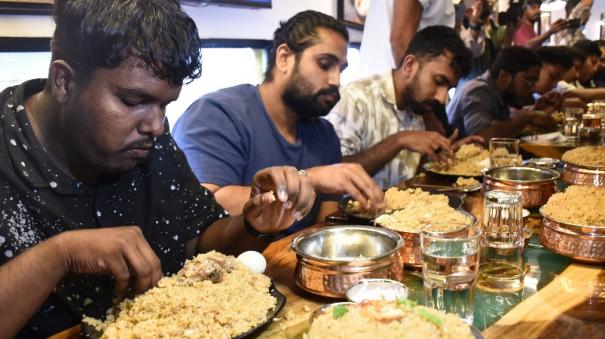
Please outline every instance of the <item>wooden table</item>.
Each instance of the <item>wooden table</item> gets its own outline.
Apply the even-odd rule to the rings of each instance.
[[[486,338],[565,338],[569,337],[598,338],[605,338],[605,270],[601,267],[592,267],[574,263],[569,266],[556,278],[532,296],[517,305],[498,321],[483,332]],[[271,245],[263,252],[268,261],[267,275],[273,278],[279,291],[287,297],[287,303],[274,322],[258,338],[300,338],[302,333],[308,328],[308,318],[311,311],[323,304],[335,302],[335,300],[316,296],[302,290],[294,282],[294,270],[297,256],[289,247],[293,236],[279,240]],[[466,202],[467,209],[476,215],[481,215],[481,196],[469,196]]]

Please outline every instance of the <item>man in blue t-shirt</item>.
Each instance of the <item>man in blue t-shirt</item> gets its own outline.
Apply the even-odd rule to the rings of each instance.
[[[331,124],[320,117],[326,115],[339,100],[340,73],[347,65],[346,57],[348,37],[347,29],[332,17],[315,11],[305,11],[295,15],[276,30],[264,82],[258,86],[242,85],[224,89],[204,96],[191,105],[176,124],[173,130],[174,138],[185,153],[191,167],[201,183],[214,193],[219,203],[232,214],[241,214],[243,204],[250,196],[249,184],[254,173],[259,169],[271,166],[288,165],[305,169],[318,195],[312,211],[306,218],[294,215],[299,221],[284,233],[291,233],[321,220],[336,209],[335,195],[347,193],[370,209],[382,208],[384,201],[383,193],[359,164],[342,164],[339,141]]]

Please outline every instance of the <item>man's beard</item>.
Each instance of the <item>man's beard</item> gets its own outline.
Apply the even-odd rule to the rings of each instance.
[[[539,14],[532,16],[529,18],[531,23],[535,23],[539,21],[541,16],[542,15]]]
[[[282,99],[286,105],[296,112],[297,115],[301,117],[310,117],[314,118],[327,115],[334,106],[340,99],[339,90],[337,86],[330,86],[313,93],[312,86],[306,79],[299,74],[297,65],[292,76],[286,85],[286,87],[282,95]],[[327,94],[328,95],[332,94],[336,98],[333,102],[323,103],[320,97]]]
[[[416,114],[422,115],[426,113],[433,112],[436,108],[443,105],[438,101],[434,99],[429,99],[421,101],[416,99],[417,95],[416,90],[419,85],[418,75],[420,71],[419,70],[414,77],[411,82],[405,89],[403,94],[404,96],[404,105],[403,109],[406,109]]]
[[[507,105],[517,109],[521,109],[525,106],[531,105],[534,103],[533,99],[531,95],[527,97],[523,98],[519,96],[519,94],[513,89],[511,84],[511,86],[505,93],[504,98],[503,96],[504,101]]]

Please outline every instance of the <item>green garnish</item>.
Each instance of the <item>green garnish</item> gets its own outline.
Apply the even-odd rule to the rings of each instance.
[[[332,313],[334,319],[337,319],[341,317],[349,311],[346,307],[341,305],[338,305],[333,308]]]
[[[440,326],[443,324],[444,320],[438,316],[422,308],[420,308],[416,309],[416,311],[420,316],[438,326]]]
[[[413,308],[416,306],[417,306],[417,302],[404,298],[397,298],[396,300],[396,304],[397,306],[404,305],[408,307]]]

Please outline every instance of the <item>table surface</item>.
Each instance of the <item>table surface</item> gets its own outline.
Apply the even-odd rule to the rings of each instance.
[[[562,338],[577,336],[584,338],[605,338],[605,271],[602,266],[589,266],[571,262],[568,258],[556,254],[538,244],[537,239],[533,237],[526,251],[526,258],[530,269],[526,276],[524,289],[515,293],[497,293],[475,290],[475,313],[474,326],[481,330],[486,338],[541,338],[545,337]],[[294,279],[294,271],[296,263],[296,255],[289,247],[292,236],[271,244],[263,253],[268,261],[267,275],[273,278],[277,287],[287,298],[287,304],[271,325],[258,338],[301,338],[303,333],[308,327],[308,317],[313,310],[324,304],[335,302],[340,300],[321,297],[309,293],[296,286]],[[411,289],[409,298],[422,301],[423,297],[422,282],[419,272],[407,271],[403,283]],[[476,215],[481,215],[481,197],[479,193],[466,197],[466,208]],[[528,219],[526,224],[538,231],[542,221],[534,214]]]

